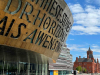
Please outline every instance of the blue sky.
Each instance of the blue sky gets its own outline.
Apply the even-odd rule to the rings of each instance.
[[[73,56],[73,62],[75,61],[76,57],[82,56],[80,57],[84,58],[82,57],[87,57],[87,55],[86,51],[88,50],[90,44],[90,47],[93,52],[94,58],[96,59],[98,58],[100,62],[100,0],[65,0],[65,1],[68,5],[73,15],[74,21],[74,23],[69,35],[66,42],[67,46],[70,50],[70,52]]]

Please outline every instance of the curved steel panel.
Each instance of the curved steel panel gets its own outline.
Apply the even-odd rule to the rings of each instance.
[[[5,45],[13,47],[18,48],[29,50],[42,54],[54,59],[57,59],[62,47],[68,36],[68,34],[73,24],[73,18],[71,13],[67,5],[64,1],[65,0],[0,0],[0,43],[1,45]],[[28,53],[26,52],[22,53],[25,55]],[[20,59],[23,60],[25,59]]]

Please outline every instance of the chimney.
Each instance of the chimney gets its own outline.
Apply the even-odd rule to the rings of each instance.
[[[81,56],[78,57],[81,58]]]
[[[94,58],[92,60],[94,63]]]
[[[100,63],[98,61],[98,57],[97,59],[97,63]]]
[[[87,59],[89,59],[89,55],[87,55]]]
[[[76,57],[76,62],[78,62],[78,57]]]

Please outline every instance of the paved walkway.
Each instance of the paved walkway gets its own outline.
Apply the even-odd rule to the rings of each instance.
[[[76,74],[79,75],[100,75],[100,73],[96,74],[98,73],[91,74],[93,73],[87,74],[88,73],[84,73],[82,74]]]
[[[96,74],[93,74],[89,73],[91,74],[84,73],[82,74],[75,74],[78,75],[100,75],[100,73]],[[68,75],[75,75],[73,74],[65,74]]]

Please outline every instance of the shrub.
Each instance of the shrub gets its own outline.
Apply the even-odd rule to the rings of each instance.
[[[75,69],[78,70],[80,73],[82,71],[82,67],[80,66],[79,66]]]

